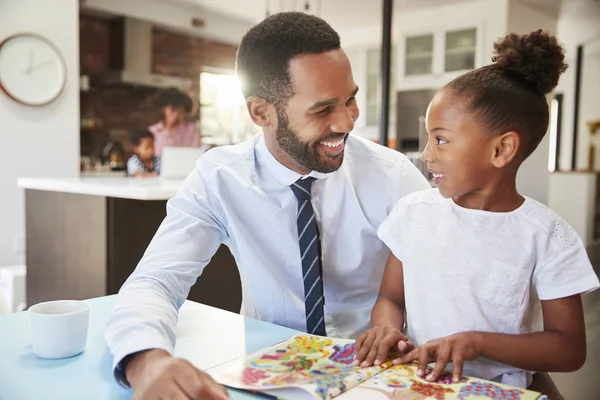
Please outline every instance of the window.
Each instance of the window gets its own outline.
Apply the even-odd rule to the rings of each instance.
[[[200,75],[200,127],[204,144],[217,145],[237,143],[251,137],[259,131],[258,127],[254,124],[248,114],[245,102],[238,79],[233,73],[226,71],[211,71],[203,71]]]

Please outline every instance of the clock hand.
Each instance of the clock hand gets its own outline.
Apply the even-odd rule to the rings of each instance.
[[[49,59],[32,67],[29,69],[29,73],[38,69],[42,68],[51,64],[56,60],[54,59]]]
[[[32,49],[30,49],[29,54],[29,66],[27,70],[26,71],[27,74],[30,75],[32,70],[34,54]]]

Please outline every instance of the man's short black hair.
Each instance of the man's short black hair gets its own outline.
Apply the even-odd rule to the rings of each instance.
[[[262,97],[275,105],[286,104],[288,99],[293,95],[293,88],[289,72],[289,63],[294,57],[304,54],[317,54],[340,49],[340,38],[337,32],[326,22],[320,18],[300,12],[285,12],[272,15],[253,27],[245,34],[237,51],[236,66],[237,74],[242,83],[242,90],[245,98],[255,95]]]
[[[154,140],[154,137],[152,133],[147,129],[139,129],[132,131],[130,134],[130,141],[133,146],[139,146],[142,140],[142,139],[147,138]]]
[[[170,106],[175,109],[183,109],[187,114],[192,110],[193,104],[191,98],[187,95],[176,88],[169,88],[162,91],[158,96],[156,102],[158,107],[162,108],[168,106]]]

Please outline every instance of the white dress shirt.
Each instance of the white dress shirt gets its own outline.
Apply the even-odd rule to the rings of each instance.
[[[296,222],[298,201],[289,186],[302,176],[280,164],[267,149],[262,133],[239,145],[214,148],[203,155],[174,198],[167,202],[167,215],[136,269],[120,290],[115,310],[107,328],[106,337],[116,365],[128,354],[151,348],[173,351],[178,310],[185,300],[191,287],[220,245],[226,244],[235,258],[240,273],[243,295],[241,314],[303,331],[306,327],[302,270]],[[376,299],[389,250],[377,236],[377,228],[405,194],[431,187],[415,166],[401,153],[352,135],[347,140],[343,163],[337,171],[327,174],[312,172],[308,175],[317,178],[312,187],[312,201],[321,235],[326,329],[328,336],[353,338],[369,327],[371,310]]]

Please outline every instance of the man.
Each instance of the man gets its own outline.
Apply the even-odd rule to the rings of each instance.
[[[237,68],[251,118],[262,129],[262,133],[241,144],[213,149],[202,156],[176,196],[167,203],[167,215],[139,265],[120,291],[115,310],[107,331],[107,340],[114,356],[116,377],[133,388],[135,398],[159,399],[227,398],[225,390],[186,361],[172,357],[178,308],[183,304],[191,287],[221,243],[225,243],[236,258],[243,286],[242,314],[315,334],[353,338],[369,327],[370,311],[376,299],[388,250],[376,236],[377,228],[401,197],[431,186],[405,155],[349,134],[359,114],[355,96],[358,91],[347,56],[341,48],[338,34],[324,21],[314,16],[292,12],[273,15],[249,30],[242,40],[237,55]]]

